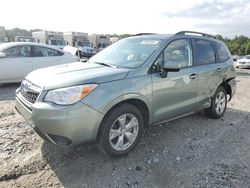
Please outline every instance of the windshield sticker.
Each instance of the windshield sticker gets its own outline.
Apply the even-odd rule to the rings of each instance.
[[[156,45],[160,42],[157,40],[145,40],[141,42],[141,44],[150,45]]]

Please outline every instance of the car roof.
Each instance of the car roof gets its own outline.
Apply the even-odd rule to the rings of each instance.
[[[63,52],[63,51],[58,48],[54,47],[50,45],[40,43],[30,42],[7,42],[9,43],[4,43],[0,44],[0,51],[2,51],[8,48],[14,47],[17,46],[29,45],[32,46],[38,46],[50,48]]]

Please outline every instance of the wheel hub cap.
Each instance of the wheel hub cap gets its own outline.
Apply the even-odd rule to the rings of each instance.
[[[123,114],[115,120],[115,121],[111,127],[109,135],[109,140],[112,147],[114,149],[118,151],[123,151],[129,148],[135,141],[137,137],[139,129],[139,123],[137,118],[132,114]]]
[[[223,112],[226,106],[226,97],[224,93],[223,92],[219,92],[216,97],[215,102],[215,109],[218,114],[224,113]]]

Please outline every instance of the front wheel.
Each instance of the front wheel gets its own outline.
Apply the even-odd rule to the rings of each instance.
[[[99,144],[104,153],[110,156],[120,156],[127,153],[135,147],[139,141],[141,137],[143,130],[144,125],[143,124],[143,118],[139,110],[135,106],[128,104],[122,104],[111,111],[104,120],[102,124],[102,132],[99,140]]]
[[[221,85],[216,91],[213,98],[211,103],[211,107],[205,110],[207,116],[211,118],[219,118],[223,116],[226,110],[227,106],[227,94],[225,90]]]

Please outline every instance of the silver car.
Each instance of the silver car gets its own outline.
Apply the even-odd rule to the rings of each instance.
[[[235,63],[235,67],[238,68],[250,68],[250,55],[248,55],[246,56],[240,57]]]
[[[70,63],[78,61],[78,57],[48,45],[29,42],[13,42],[9,43],[0,44],[0,84],[7,83],[16,82],[20,82],[24,79],[26,75],[33,71],[37,69],[55,65]]]

